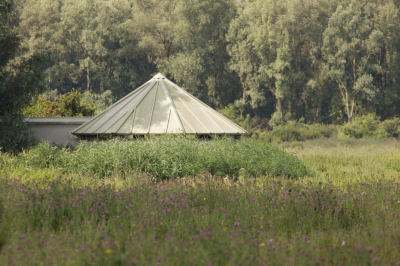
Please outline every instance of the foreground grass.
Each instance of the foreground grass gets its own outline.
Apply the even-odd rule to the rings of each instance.
[[[100,183],[96,180],[60,179],[45,183],[24,183],[9,176],[3,176],[0,180],[0,191],[5,209],[9,232],[0,259],[0,265],[50,265],[130,265],[138,263],[145,264],[186,265],[190,263],[195,265],[258,264],[324,264],[367,265],[373,262],[388,265],[396,265],[400,256],[399,179],[382,182],[375,178],[368,179],[356,186],[350,186],[343,190],[329,184],[302,184],[289,180],[272,180],[250,179],[245,183],[217,180],[209,176],[200,176],[195,179],[182,179],[160,183],[149,182],[145,177],[136,176],[130,181],[124,180],[125,188],[117,188],[118,180],[108,180],[108,184]]]
[[[9,168],[0,170],[0,198],[4,207],[3,225],[7,225],[6,242],[0,254],[0,265],[87,265],[131,265],[136,264],[187,265],[234,265],[238,264],[253,265],[275,264],[302,265],[400,265],[400,181],[396,166],[398,141],[324,140],[290,144],[284,147],[287,151],[295,154],[316,174],[304,178],[290,179],[285,177],[259,176],[255,179],[248,173],[243,173],[235,183],[232,178],[223,179],[206,174],[154,183],[149,175],[137,173],[130,176],[101,179],[87,175],[65,174],[61,170],[45,168],[31,170],[31,175],[23,174],[18,175]]]

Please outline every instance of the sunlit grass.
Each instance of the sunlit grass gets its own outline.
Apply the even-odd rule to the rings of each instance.
[[[400,141],[392,139],[386,140],[360,139],[342,139],[333,138],[329,139],[323,139],[300,142],[287,143],[280,145],[284,150],[298,157],[315,175],[311,178],[316,181],[326,182],[328,179],[341,186],[350,183],[361,181],[367,177],[376,176],[386,179],[400,176]]]
[[[279,149],[267,143],[250,139],[244,139],[236,141],[226,138],[210,141],[203,141],[177,136],[161,136],[159,137],[151,137],[134,141],[114,141],[87,143],[83,143],[72,149],[60,149],[47,143],[40,144],[14,158],[0,154],[0,164],[5,167],[20,168],[24,170],[43,169],[59,170],[65,173],[91,175],[103,178],[117,175],[122,176],[128,176],[138,171],[148,173],[155,180],[162,180],[186,176],[193,176],[203,173],[209,173],[213,175],[237,177],[244,173],[254,176],[270,174],[295,178],[302,176],[308,173],[307,169],[301,161]]]

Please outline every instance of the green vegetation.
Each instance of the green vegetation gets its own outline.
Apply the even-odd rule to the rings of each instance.
[[[334,137],[345,138],[349,138],[384,139],[393,138],[398,139],[400,136],[400,119],[397,117],[385,120],[381,122],[375,115],[371,114],[354,118],[352,123],[345,124],[340,126],[336,125],[313,124],[309,125],[301,122],[290,121],[275,127],[269,131],[265,130],[255,130],[249,129],[252,138],[266,141],[271,143],[275,143],[310,140],[315,139],[321,139]],[[243,126],[249,125],[248,120],[236,120]]]
[[[380,139],[343,139],[332,138],[328,139],[319,139],[303,142],[280,143],[280,147],[289,153],[295,155],[314,173],[313,182],[326,182],[330,179],[335,185],[344,187],[350,184],[355,184],[369,177],[375,177],[382,181],[385,179],[390,180],[399,176],[400,172],[400,141],[393,139],[382,140]]]
[[[16,14],[12,0],[1,0],[0,3],[0,107],[0,151],[6,152],[7,151],[15,152],[32,144],[32,140],[27,135],[28,128],[23,122],[23,118],[21,110],[28,104],[32,97],[44,90],[43,83],[44,79],[43,75],[44,59],[40,54],[34,52],[21,58],[14,60],[19,51],[19,46],[21,41],[18,35],[14,30],[11,22],[16,20]]]
[[[307,140],[336,133],[328,126],[307,126],[312,124],[336,125],[357,122],[337,131],[340,136],[377,138],[398,137],[398,123],[395,117],[400,113],[399,75],[400,9],[398,0],[300,0],[242,0],[191,0],[187,1],[173,0],[62,0],[58,1],[38,0],[17,1],[5,0],[0,5],[0,28],[2,36],[0,44],[0,98],[2,122],[0,128],[2,149],[17,151],[25,146],[21,112],[30,116],[84,116],[98,113],[115,99],[119,99],[139,86],[159,71],[206,103],[228,115],[238,117],[234,120],[267,141]],[[45,89],[49,95],[56,91],[57,99],[37,95]],[[371,120],[388,121],[374,129],[369,127],[379,122]],[[300,120],[308,125],[292,126]],[[277,127],[274,133],[264,133]]]
[[[63,95],[59,95],[56,90],[54,90],[40,95],[32,99],[31,103],[21,113],[26,117],[57,117],[88,116],[92,116],[102,111],[112,104],[113,99],[110,91],[106,91],[101,94],[95,94],[88,91],[81,93],[79,91],[73,90]]]
[[[289,121],[288,123],[276,127],[270,131],[261,131],[255,132],[254,137],[262,139],[271,142],[302,141],[312,139],[325,138],[329,138],[337,134],[337,130],[334,126],[319,124],[315,124],[309,125],[302,123]]]
[[[54,264],[69,265],[85,264],[92,265],[106,264],[111,265],[156,264],[173,265],[228,265],[263,265],[267,264],[304,265],[326,264],[331,265],[395,265],[399,263],[399,239],[400,229],[399,206],[400,185],[398,163],[400,159],[400,144],[397,140],[351,139],[341,139],[331,138],[279,144],[288,152],[295,154],[315,174],[294,179],[270,175],[254,178],[247,174],[237,180],[213,176],[209,173],[166,180],[154,183],[147,174],[139,173],[121,177],[117,169],[110,178],[100,179],[91,175],[66,173],[54,168],[32,168],[22,173],[18,158],[5,154],[0,157],[7,164],[15,164],[14,168],[0,167],[0,198],[4,207],[4,216],[9,225],[0,259],[0,265]],[[200,142],[205,146],[212,142]]]
[[[371,115],[367,115],[360,117],[356,118],[353,123],[344,125],[341,129],[341,132],[344,136],[356,138],[386,138],[390,137],[395,138],[399,138],[400,128],[400,119],[396,117],[396,118],[389,119],[381,122],[375,116],[370,114]]]
[[[310,265],[400,265],[400,222],[399,218],[400,190],[400,118],[400,71],[400,9],[398,0],[146,0],[28,0],[24,1],[0,0],[0,201],[0,265],[124,265],[141,264],[192,265],[281,264]],[[52,116],[91,115],[105,108],[114,98],[121,98],[160,71],[178,84],[250,131],[255,139],[200,141],[180,136],[81,144],[73,148],[60,148],[41,143],[16,155],[12,153],[30,145],[22,116]]]
[[[297,178],[308,173],[306,167],[296,158],[287,154],[281,150],[264,142],[246,139],[234,141],[228,138],[210,141],[201,141],[180,136],[162,136],[130,141],[111,141],[95,143],[83,143],[72,149],[66,148],[59,149],[47,143],[39,144],[28,151],[20,154],[14,160],[2,154],[3,167],[13,167],[17,166],[27,169],[43,169],[47,168],[60,170],[65,173],[90,174],[100,177],[109,177],[113,175],[119,175],[126,178],[136,172],[145,172],[155,180],[159,180],[187,176],[194,176],[200,173],[208,173],[222,177],[227,176],[236,177],[249,175],[254,177],[268,174]]]
[[[274,127],[287,121],[303,119],[305,123],[343,124],[362,114],[373,113],[385,120],[400,112],[399,81],[400,63],[398,49],[400,42],[399,0],[280,0],[190,0],[186,1],[174,0],[62,0],[58,1],[38,0],[15,2],[16,10],[7,25],[21,38],[21,48],[15,61],[37,53],[45,54],[45,87],[65,95],[73,89],[83,93],[87,91],[98,95],[110,90],[115,98],[119,99],[146,81],[157,72],[161,72],[176,83],[215,108],[222,109],[230,105],[236,106],[240,118],[257,116],[268,120],[270,126]]]

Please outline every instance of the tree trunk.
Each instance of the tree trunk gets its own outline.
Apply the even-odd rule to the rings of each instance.
[[[87,90],[90,91],[90,69],[88,66],[87,71]]]
[[[348,123],[351,123],[351,118],[350,113],[349,104],[347,96],[347,91],[346,94],[346,99],[345,103],[346,107],[346,112],[348,119]]]
[[[244,74],[243,73],[240,77],[240,81],[242,85],[242,97],[243,103],[245,103],[246,97],[247,83],[246,85],[247,76]],[[243,116],[244,108],[245,107],[241,108],[240,113],[240,117],[242,118]]]

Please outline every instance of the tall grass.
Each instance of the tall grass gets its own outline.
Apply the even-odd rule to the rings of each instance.
[[[306,167],[295,157],[287,154],[280,149],[264,142],[247,139],[233,141],[227,138],[211,141],[201,141],[178,136],[165,136],[133,141],[114,141],[87,143],[82,143],[72,150],[64,148],[60,149],[49,144],[40,144],[28,151],[19,155],[18,164],[26,168],[47,168],[58,169],[62,171],[80,174],[92,174],[102,177],[117,175],[127,176],[136,171],[146,172],[154,179],[160,180],[187,175],[194,176],[200,173],[211,173],[212,175],[237,177],[243,175],[259,176],[268,174],[277,175],[284,175],[294,178],[305,175],[307,171]]]
[[[10,220],[10,228],[6,244],[0,255],[0,265],[86,265],[132,265],[136,264],[191,265],[255,265],[278,264],[311,265],[319,264],[338,265],[368,265],[375,263],[382,265],[396,265],[400,255],[399,242],[400,225],[398,196],[400,192],[399,179],[383,180],[376,176],[367,178],[361,182],[340,188],[330,183],[306,182],[283,178],[249,178],[244,183],[203,175],[193,178],[177,179],[155,183],[151,182],[144,176],[137,176],[123,180],[124,187],[118,187],[114,178],[100,180],[86,176],[82,178],[60,178],[43,184],[37,182],[23,183],[19,179],[8,176],[0,177],[0,198],[4,199],[6,213]]]
[[[329,179],[338,185],[345,186],[350,183],[358,182],[369,176],[378,176],[384,179],[389,179],[395,177],[400,176],[400,141],[393,139],[380,140],[372,139],[345,139],[332,138],[328,139],[311,140],[303,142],[284,143],[279,146],[289,153],[295,155],[314,173],[313,180],[325,182]]]

